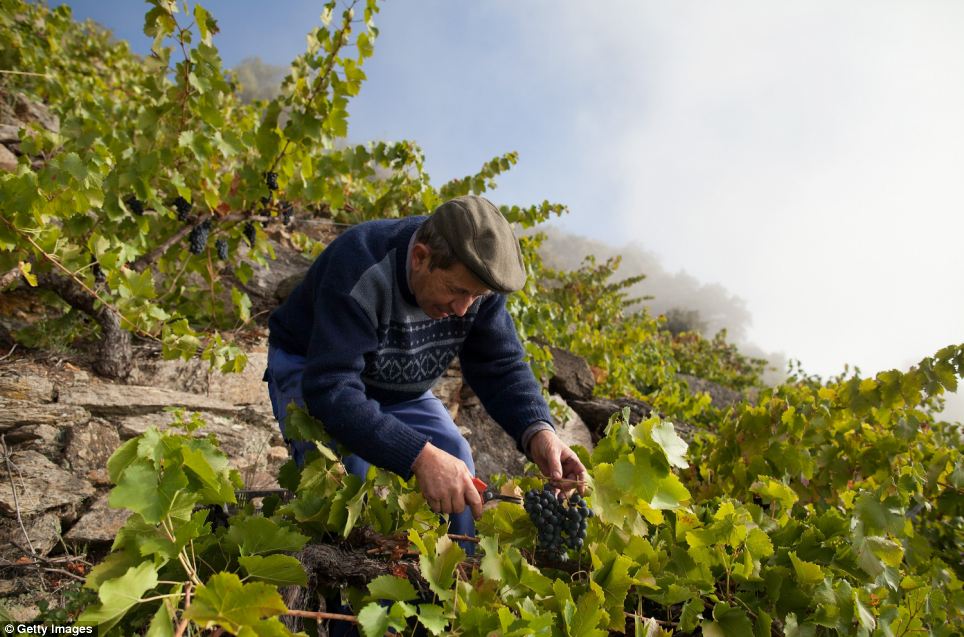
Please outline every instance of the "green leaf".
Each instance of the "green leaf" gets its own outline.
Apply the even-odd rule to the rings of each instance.
[[[411,583],[407,580],[389,575],[383,575],[374,579],[368,584],[368,588],[371,598],[375,600],[408,601],[415,599],[418,595]]]
[[[487,578],[500,583],[505,581],[505,572],[497,538],[493,536],[484,536],[480,538],[479,546],[484,553],[480,564],[482,575]]]
[[[750,486],[750,491],[756,493],[767,499],[779,502],[782,507],[789,509],[797,502],[799,498],[792,488],[787,485],[772,478],[768,478],[764,481],[759,481]]]
[[[746,614],[741,608],[731,606],[721,601],[714,606],[713,615],[715,621],[704,623],[702,627],[703,635],[707,637],[754,637],[753,626]]]
[[[662,422],[652,428],[651,437],[664,452],[669,463],[673,466],[680,468],[688,468],[689,465],[686,459],[687,444],[675,431],[673,424],[669,422]]]
[[[814,585],[823,581],[824,577],[824,573],[820,566],[814,563],[802,560],[798,558],[795,552],[791,551],[789,555],[795,571],[798,581],[807,585]]]
[[[99,604],[84,611],[78,618],[78,623],[98,624],[105,633],[118,623],[131,608],[138,603],[145,592],[154,588],[157,584],[157,572],[153,563],[146,561],[135,567],[129,568],[125,574],[119,578],[106,581],[98,589]]]
[[[377,602],[372,602],[365,606],[357,615],[358,623],[365,637],[383,637],[389,626],[388,610],[382,606]]]
[[[274,554],[267,556],[242,556],[238,558],[239,564],[243,567],[250,577],[280,586],[295,585],[307,585],[307,576],[300,562],[296,558],[286,555]]]
[[[785,637],[815,637],[816,633],[816,629],[815,626],[806,623],[799,626],[795,613],[789,613],[785,620],[785,626],[784,633]]]
[[[662,510],[673,510],[679,508],[683,502],[690,500],[691,496],[689,492],[676,475],[671,474],[656,483],[656,490],[649,504],[653,509]]]
[[[465,552],[459,545],[446,536],[438,539],[432,552],[424,551],[420,556],[420,570],[423,576],[429,584],[431,589],[443,600],[451,599],[453,593],[452,588],[455,582],[455,574],[457,565],[465,559]]]
[[[258,621],[243,627],[237,633],[238,637],[305,637],[304,633],[300,632],[296,634],[290,632],[281,621],[278,617],[272,617],[271,618]]]
[[[568,624],[568,632],[571,637],[605,637],[610,633],[602,627],[608,624],[606,614],[602,607],[603,593],[597,590],[590,589],[581,596],[576,606],[575,611]],[[620,616],[620,623],[625,622]]]
[[[139,438],[134,438],[124,443],[112,453],[107,462],[107,467],[109,476],[112,482],[117,483],[123,471],[138,458],[138,448]]]
[[[153,617],[145,637],[174,637],[174,618],[171,614],[167,603],[161,603]]]
[[[301,550],[310,538],[295,531],[280,526],[271,519],[258,516],[252,516],[235,521],[229,526],[226,536],[227,541],[238,547],[242,555],[250,556],[278,552],[292,552]]]
[[[198,497],[192,494],[178,499],[179,494],[188,484],[187,478],[183,471],[175,467],[167,468],[160,477],[151,463],[145,460],[137,460],[125,469],[116,487],[111,491],[108,501],[112,508],[125,508],[141,515],[146,522],[158,524],[175,509],[186,505],[186,500]]]
[[[202,42],[211,46],[211,36],[219,31],[216,20],[199,4],[194,5],[194,17],[201,36]]]
[[[422,604],[418,606],[418,621],[428,629],[434,635],[440,635],[444,634],[449,624],[448,620],[444,615],[444,609],[438,605],[430,604]]]
[[[700,623],[704,607],[703,599],[700,597],[696,597],[685,602],[683,606],[680,621],[680,630],[686,633],[692,633]]]
[[[203,585],[197,588],[191,605],[183,615],[205,628],[221,626],[236,635],[242,626],[251,626],[265,618],[282,614],[287,610],[275,586],[261,582],[242,584],[238,576],[232,573],[223,572],[214,575]]]
[[[323,443],[327,442],[330,438],[326,432],[322,423],[310,415],[307,410],[291,402],[288,406],[285,427],[285,434],[288,439],[299,441],[319,441]],[[316,446],[322,455],[329,460],[335,462],[340,461],[339,457],[325,444],[320,444]]]

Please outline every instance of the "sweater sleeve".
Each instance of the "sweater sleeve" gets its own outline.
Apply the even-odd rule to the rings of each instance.
[[[493,419],[516,441],[518,449],[524,453],[522,437],[529,426],[538,421],[552,423],[550,412],[541,392],[541,388],[528,365],[513,322],[505,307],[505,295],[497,294],[481,302],[478,314],[464,343],[460,356],[463,375]]]
[[[332,290],[322,290],[316,297],[313,324],[302,382],[303,393],[309,413],[322,421],[327,432],[351,451],[372,464],[390,470],[406,479],[410,478],[412,464],[428,440],[426,436],[406,426],[397,418],[383,412],[378,402],[367,398],[361,376],[365,366],[364,352],[373,352],[377,345],[376,329],[367,315],[350,295]]]

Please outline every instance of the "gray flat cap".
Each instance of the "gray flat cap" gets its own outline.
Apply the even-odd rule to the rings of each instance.
[[[434,223],[439,232],[445,239],[458,259],[492,291],[503,293],[513,292],[522,288],[526,280],[526,273],[519,243],[513,233],[511,226],[495,205],[483,197],[468,195],[449,200],[438,207],[433,213]]]

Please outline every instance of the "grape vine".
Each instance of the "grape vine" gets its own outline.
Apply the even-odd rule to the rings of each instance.
[[[555,497],[534,474],[499,478],[499,485],[524,493],[524,507],[503,503],[488,509],[479,523],[478,551],[470,558],[410,483],[376,469],[364,480],[348,474],[328,447],[278,476],[293,498],[238,505],[234,492],[243,486],[214,441],[195,437],[198,419],[175,413],[173,430],[148,432],[123,444],[110,460],[111,505],[132,512],[107,558],[86,578],[98,599],[81,617],[109,634],[177,634],[217,627],[230,634],[293,634],[280,618],[319,622],[329,618],[312,608],[288,608],[277,587],[306,585],[320,576],[301,560],[307,547],[337,546],[376,556],[387,571],[363,583],[330,582],[327,592],[349,603],[365,636],[419,629],[435,635],[686,635],[951,635],[964,633],[964,443],[959,425],[939,420],[940,398],[964,377],[964,344],[946,347],[908,370],[821,380],[802,376],[772,388],[762,387],[760,362],[745,359],[724,340],[668,333],[661,318],[630,310],[629,281],[615,281],[619,261],[588,262],[571,273],[544,268],[537,234],[522,239],[529,275],[525,290],[510,297],[509,308],[538,376],[551,373],[550,344],[584,356],[596,370],[598,395],[645,398],[659,415],[634,424],[627,413],[616,413],[592,452],[576,449],[590,471],[585,496]],[[244,368],[234,326],[251,324],[250,299],[222,273],[229,269],[242,284],[270,260],[270,233],[283,228],[299,246],[298,220],[318,217],[345,224],[426,213],[451,196],[486,193],[519,158],[511,152],[483,163],[477,173],[433,187],[420,148],[410,141],[347,145],[348,102],[359,91],[377,32],[375,0],[345,9],[330,1],[274,101],[243,104],[211,41],[218,22],[199,4],[183,17],[175,3],[152,0],[144,23],[154,54],[143,60],[94,25],[74,23],[68,7],[0,0],[0,68],[27,72],[0,75],[0,100],[19,93],[48,104],[61,120],[59,134],[33,123],[19,131],[21,157],[16,171],[0,175],[0,278],[5,285],[40,286],[59,296],[72,332],[89,329],[105,343],[101,372],[122,377],[126,364],[116,345],[132,335],[162,343],[165,357],[201,357],[226,373]],[[687,389],[679,374],[694,374],[758,394],[722,412]],[[508,220],[532,229],[566,209],[549,202],[502,207]],[[292,410],[286,433],[294,439],[325,440],[324,427],[302,411]],[[672,421],[699,425],[701,431],[689,445],[678,436]],[[216,525],[211,512],[234,507],[226,526]],[[14,336],[39,347],[40,338],[26,329]],[[89,328],[74,319],[79,311],[96,319]]]

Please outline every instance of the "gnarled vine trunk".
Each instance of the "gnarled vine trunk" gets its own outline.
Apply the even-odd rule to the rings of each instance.
[[[130,333],[121,326],[120,316],[107,306],[96,307],[94,297],[73,279],[55,272],[49,272],[38,276],[38,284],[55,292],[68,304],[92,317],[101,328],[101,339],[99,347],[98,357],[94,364],[95,371],[108,378],[121,380],[127,377],[131,371],[133,354]]]

